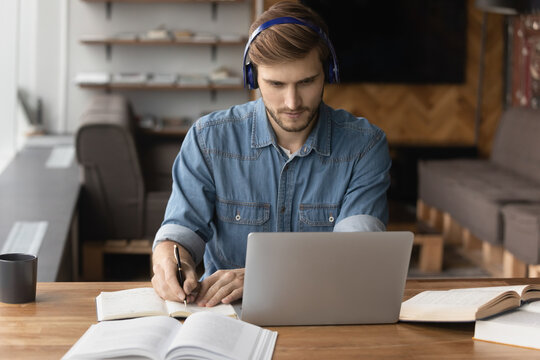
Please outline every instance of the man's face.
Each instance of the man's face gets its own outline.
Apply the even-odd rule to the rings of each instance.
[[[271,123],[275,131],[296,132],[310,131],[318,114],[318,107],[322,99],[324,80],[323,68],[316,50],[312,50],[306,57],[300,60],[273,65],[258,65],[257,70],[257,78],[262,97]]]

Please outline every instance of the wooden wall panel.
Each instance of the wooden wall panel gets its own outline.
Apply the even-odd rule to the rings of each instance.
[[[482,12],[475,8],[473,0],[468,0],[467,48],[466,71],[466,83],[458,85],[412,85],[390,84],[371,84],[365,83],[328,85],[325,90],[324,101],[332,107],[345,109],[358,116],[364,116],[384,130],[391,144],[429,145],[473,145],[479,59],[481,36]],[[503,65],[504,29],[502,16],[489,14],[488,20],[483,91],[482,123],[479,135],[479,144],[480,152],[485,155],[489,154],[493,138],[502,109],[503,89]],[[265,0],[265,9],[280,0]]]

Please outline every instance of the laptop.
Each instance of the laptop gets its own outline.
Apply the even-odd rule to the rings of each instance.
[[[244,289],[240,319],[261,326],[355,324],[395,323],[398,319],[413,245],[413,232],[343,232],[252,233],[248,235]]]

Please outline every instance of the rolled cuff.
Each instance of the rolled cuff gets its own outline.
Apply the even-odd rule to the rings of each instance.
[[[206,245],[203,239],[190,229],[184,226],[176,224],[166,224],[161,226],[156,234],[153,245],[152,250],[160,243],[166,240],[171,240],[176,242],[185,248],[191,255],[196,265],[202,261]]]
[[[386,229],[384,223],[377,218],[373,216],[369,215],[354,215],[345,218],[335,225],[333,232],[368,232],[385,231]]]

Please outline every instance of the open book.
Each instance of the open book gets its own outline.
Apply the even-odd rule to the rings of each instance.
[[[194,304],[186,304],[172,301],[164,300],[157,294],[153,288],[149,287],[147,288],[137,288],[112,292],[102,292],[96,297],[97,321],[122,319],[158,315],[167,315],[173,317],[187,317],[192,314],[198,312],[211,312],[237,318],[236,313],[232,305],[226,304],[220,304],[213,307],[200,307]]]
[[[191,316],[182,324],[176,319],[166,316],[156,316],[117,321],[103,322],[92,325],[64,356],[62,360],[108,358],[143,358],[159,360],[166,359],[271,359],[278,333],[236,319],[213,313],[201,312]]]
[[[482,320],[477,320],[475,326],[474,339],[511,345],[536,349],[540,350],[540,301],[536,301],[525,305],[512,311]]]
[[[399,320],[404,321],[462,322],[473,321],[506,311],[520,306],[522,301],[540,299],[540,285],[520,285],[516,286],[508,286],[455,289],[444,291],[424,291],[402,303]]]

